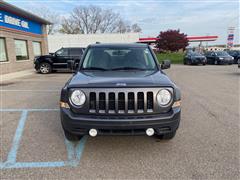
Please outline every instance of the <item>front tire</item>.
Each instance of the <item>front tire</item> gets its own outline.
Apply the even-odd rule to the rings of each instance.
[[[41,63],[39,68],[39,72],[43,74],[48,74],[52,72],[52,66],[48,63],[44,63],[46,62],[42,63]]]
[[[176,129],[175,131],[161,135],[156,135],[157,138],[163,140],[169,140],[174,138],[176,134]]]
[[[79,141],[82,137],[83,136],[78,136],[71,133],[65,130],[64,129],[64,134],[67,140],[72,141]]]

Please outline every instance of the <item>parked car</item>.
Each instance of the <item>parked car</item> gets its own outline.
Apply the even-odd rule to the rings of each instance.
[[[60,106],[61,122],[65,135],[68,140],[77,140],[87,134],[93,137],[97,135],[146,135],[150,136],[155,135],[162,139],[170,139],[174,137],[180,122],[180,114],[181,110],[180,106],[181,100],[180,90],[169,78],[162,70],[170,67],[170,61],[166,60],[160,66],[156,57],[152,49],[147,44],[95,44],[89,46],[83,56],[79,68],[73,76],[67,82],[61,91]]]
[[[240,68],[240,59],[238,59],[238,68]]]
[[[34,62],[35,67],[36,71],[41,73],[43,74],[47,74],[53,72],[51,71],[60,70],[72,70],[76,69],[78,65],[85,48],[76,48],[73,47],[69,48],[62,48],[58,50],[54,53],[50,53],[49,55],[46,55],[35,57]]]
[[[229,65],[233,64],[233,60],[235,59],[226,52],[224,51],[218,51],[214,52],[212,51],[208,51],[205,55],[207,59],[207,63],[210,64],[216,64],[214,65],[221,64],[229,64]]]
[[[234,58],[234,64],[238,64],[238,60],[240,60],[240,50],[229,50],[226,52]]]
[[[185,56],[183,61],[185,62],[183,62],[186,66],[186,64],[189,65],[193,65],[193,64],[197,65],[199,64],[206,65],[207,61],[206,57],[203,55],[197,52],[191,51],[189,51]]]

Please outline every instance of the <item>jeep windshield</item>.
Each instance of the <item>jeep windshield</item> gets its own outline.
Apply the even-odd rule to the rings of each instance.
[[[82,65],[81,70],[107,71],[156,71],[157,67],[154,59],[149,49],[145,47],[134,47],[120,48],[114,47],[115,48],[97,47],[91,47],[93,48],[89,48],[85,57]]]

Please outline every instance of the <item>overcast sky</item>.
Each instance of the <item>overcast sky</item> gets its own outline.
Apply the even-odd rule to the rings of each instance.
[[[168,29],[179,29],[188,35],[218,35],[219,39],[215,42],[209,44],[226,44],[227,34],[227,27],[235,27],[235,43],[239,43],[239,0],[111,0],[58,0],[5,0],[8,2],[21,8],[28,10],[37,7],[46,7],[62,16],[68,16],[74,7],[82,5],[97,5],[103,8],[110,8],[119,13],[127,20],[131,23],[138,23],[142,29],[141,37],[156,36],[158,35],[160,31],[164,31]]]

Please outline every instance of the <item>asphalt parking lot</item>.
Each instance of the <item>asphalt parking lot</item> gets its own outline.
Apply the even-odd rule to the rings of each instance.
[[[240,155],[239,114],[240,110],[239,101],[240,71],[236,65],[226,66],[193,66],[173,65],[170,69],[165,71],[180,88],[182,92],[182,118],[180,127],[175,138],[170,141],[160,141],[154,138],[145,136],[100,136],[95,138],[85,137],[79,142],[74,144],[65,140],[61,127],[58,108],[60,89],[71,75],[70,73],[58,73],[46,75],[36,74],[22,78],[5,81],[1,84],[1,116],[0,126],[1,130],[0,161],[1,179],[77,179],[81,178],[86,179],[106,178],[129,179],[233,179],[239,179]]]

